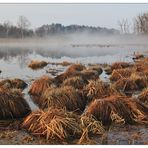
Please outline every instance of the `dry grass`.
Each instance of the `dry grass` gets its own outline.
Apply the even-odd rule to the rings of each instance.
[[[34,135],[38,136],[42,136],[46,137],[47,140],[58,140],[64,142],[68,141],[71,139],[80,139],[78,143],[79,144],[84,144],[84,141],[86,144],[86,142],[90,144],[90,140],[89,137],[95,134],[97,134],[101,135],[104,133],[104,129],[102,125],[99,121],[97,121],[91,116],[82,116],[81,118],[77,115],[71,112],[67,112],[66,110],[62,109],[55,108],[51,107],[46,111],[39,110],[30,114],[29,116],[25,118],[22,124],[22,128],[24,128],[26,129]],[[87,139],[88,141],[85,140]]]
[[[107,65],[108,66],[104,67],[104,70],[107,75],[110,75],[112,72],[111,66]]]
[[[116,62],[112,64],[111,67],[112,70],[117,69],[127,68],[132,66],[130,63],[126,62]]]
[[[98,121],[93,118],[92,115],[86,116],[84,115],[80,118],[81,122],[81,128],[83,131],[83,132],[80,139],[79,140],[77,144],[96,144],[96,142],[95,141],[90,139],[91,135],[103,135],[105,131],[101,122]]]
[[[83,79],[88,81],[89,80],[95,80],[99,78],[99,75],[97,71],[95,70],[88,69],[81,71],[81,75],[83,78]]]
[[[33,61],[32,60],[28,66],[30,68],[34,70],[40,69],[46,66],[47,66],[48,63],[44,61],[40,61],[34,60]]]
[[[40,110],[32,113],[25,119],[22,125],[22,127],[26,129],[34,135],[47,137],[46,138],[47,140],[51,139],[53,140],[57,139],[58,140],[65,141],[69,139],[71,138],[69,137],[80,136],[82,132],[79,125],[78,118],[77,116],[71,113],[67,112],[64,109],[50,108],[49,107],[48,111],[44,111]]]
[[[6,80],[1,80],[0,83],[0,87],[9,88],[11,88],[22,89],[22,90],[26,88],[27,86],[27,85],[23,80],[19,79],[11,79],[13,80],[9,79],[4,79]]]
[[[60,108],[65,108],[69,111],[74,111],[78,110],[79,111],[83,111],[85,107],[86,103],[86,101],[85,99],[80,92],[73,88],[74,87],[69,86],[65,86],[63,87],[54,89],[54,88],[52,89],[50,88],[46,90],[38,101],[39,106],[44,109],[45,108],[47,108],[53,106]]]
[[[116,81],[122,78],[127,78],[131,76],[132,72],[132,70],[128,68],[123,68],[125,69],[117,69],[113,70],[112,75],[111,73],[110,80],[112,81]]]
[[[147,88],[143,90],[138,97],[138,101],[139,100],[144,103],[148,106],[148,88]]]
[[[56,65],[67,66],[71,65],[73,64],[67,61],[64,61],[60,63],[56,63]]]
[[[53,83],[53,79],[47,76],[43,76],[41,77],[33,82],[33,83],[30,88],[29,93],[30,95],[39,96],[43,93],[44,93],[45,90],[50,87]]]
[[[55,77],[54,82],[55,80],[55,82],[58,86],[65,80],[70,77],[79,76],[81,76],[81,73],[80,72],[85,69],[85,66],[84,66],[80,64],[74,64],[72,65],[63,73]]]
[[[112,86],[107,83],[105,83],[98,79],[99,80],[94,81],[94,80],[89,81],[89,84],[85,86],[87,87],[84,88],[84,94],[86,94],[86,97],[87,95],[89,101],[93,100],[94,99],[99,99],[103,97],[109,96],[115,94],[113,95],[118,94],[120,93],[118,92],[117,91],[117,90],[112,87]]]
[[[99,65],[92,65],[94,66],[90,66],[89,69],[89,70],[93,70],[98,72],[98,75],[102,74],[103,70],[102,69]]]
[[[131,124],[138,123],[144,124],[142,123],[148,123],[147,116],[148,108],[137,101],[132,99],[125,96],[120,96],[114,95],[116,96],[112,96],[105,98],[101,99],[97,99],[92,102],[87,109],[85,113],[85,114],[89,115],[93,115],[96,119],[100,121],[105,125],[107,125],[113,123],[118,123],[122,124],[127,123]]]
[[[25,116],[30,112],[30,108],[29,106],[23,97],[22,93],[18,90],[14,89],[8,89],[0,87],[0,119],[5,119],[20,118]]]
[[[128,78],[122,78],[117,81],[114,85],[117,90],[120,90],[124,92],[129,91],[135,91],[142,90],[142,89],[147,87],[148,85],[148,78],[146,77],[141,76],[136,73],[132,73],[130,77]]]
[[[75,88],[76,89],[83,89],[83,88],[86,84],[87,82],[80,76],[74,76],[76,77],[71,77],[65,80],[62,84],[62,86],[71,86]]]

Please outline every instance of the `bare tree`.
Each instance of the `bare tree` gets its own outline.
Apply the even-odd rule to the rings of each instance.
[[[128,20],[129,19],[123,19],[119,21],[118,20],[118,24],[120,28],[120,33],[122,34],[126,34],[130,33],[130,25],[131,25]]]
[[[142,33],[143,34],[144,33],[148,33],[148,13],[143,13],[145,14],[140,14],[136,17],[134,21],[135,27],[134,28],[136,29],[134,29],[136,33],[139,33],[137,34]]]
[[[10,28],[12,25],[13,24],[9,21],[5,21],[4,24],[3,24],[6,29],[6,37],[8,37],[9,32]]]
[[[19,16],[18,21],[17,23],[19,28],[20,28],[21,32],[21,36],[23,39],[24,35],[24,30],[29,28],[31,24],[28,19],[24,16]]]

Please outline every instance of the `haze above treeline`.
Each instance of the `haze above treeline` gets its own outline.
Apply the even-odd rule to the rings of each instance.
[[[118,22],[119,29],[115,28],[110,29],[108,28],[103,27],[99,27],[99,23],[97,27],[82,25],[78,25],[76,24],[65,26],[59,23],[45,24],[37,28],[31,29],[30,30],[31,23],[29,19],[28,21],[28,18],[24,16],[19,16],[18,21],[17,19],[16,25],[11,25],[13,24],[9,21],[5,21],[2,23],[0,23],[0,38],[17,38],[36,37],[46,37],[54,35],[73,34],[79,33],[81,34],[86,33],[94,35],[125,35],[129,34],[140,35],[148,35],[148,13],[142,13],[144,14],[140,14],[134,18],[132,24],[130,23],[129,22],[126,18],[118,21],[117,24]],[[132,25],[132,30],[130,29],[131,27]]]

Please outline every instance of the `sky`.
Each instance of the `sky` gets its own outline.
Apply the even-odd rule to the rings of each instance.
[[[43,24],[60,23],[64,25],[78,24],[79,25],[97,26],[110,28],[114,28],[118,29],[118,20],[121,20],[126,18],[131,22],[133,21],[134,17],[138,15],[140,13],[148,12],[148,3],[146,4],[16,4],[12,3],[14,4],[0,4],[0,23],[2,23],[7,20],[9,20],[15,25],[20,15],[26,16],[31,23],[31,28],[35,28],[40,26]]]

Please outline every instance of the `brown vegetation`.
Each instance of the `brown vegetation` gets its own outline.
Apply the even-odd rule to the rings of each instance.
[[[92,99],[99,99],[103,97],[109,96],[115,94],[113,95],[118,94],[120,93],[115,90],[110,84],[102,82],[102,81],[98,79],[99,80],[94,81],[94,80],[89,81],[89,84],[85,86],[87,87],[84,88],[84,93],[86,94],[89,99],[90,102]]]
[[[40,61],[34,60],[33,61],[32,60],[28,66],[30,68],[34,70],[40,69],[46,66],[47,66],[48,63],[44,61]]]
[[[121,90],[125,92],[128,91],[135,91],[142,90],[142,89],[147,87],[148,85],[148,78],[141,76],[137,75],[139,74],[134,73],[133,72],[129,78],[122,78],[117,81],[114,85],[117,90]]]
[[[75,88],[76,89],[83,89],[84,85],[85,87],[86,81],[81,77],[83,76],[74,76],[76,77],[71,77],[65,80],[64,81],[62,84],[62,86],[71,86]]]
[[[8,88],[12,89],[10,88],[22,89],[22,90],[26,88],[27,86],[27,85],[23,80],[19,79],[11,79],[13,80],[9,79],[4,79],[6,80],[1,80],[0,83],[0,87]]]
[[[80,76],[81,75],[80,71],[84,70],[85,68],[86,67],[80,64],[74,64],[72,65],[63,73],[55,77],[55,79],[54,79],[56,84],[59,85],[65,80],[70,77],[76,76]]]
[[[39,96],[43,93],[44,93],[45,90],[51,86],[52,83],[53,85],[53,79],[47,76],[43,76],[41,77],[33,82],[33,83],[30,88],[29,93],[30,95]]]
[[[24,99],[22,94],[19,90],[15,89],[8,89],[0,87],[0,119],[7,119],[20,118],[25,116],[31,111],[29,106],[25,100]]]
[[[130,77],[131,73],[132,75],[132,70],[128,68],[123,68],[125,69],[117,69],[113,70],[112,75],[111,73],[110,80],[112,81],[116,81],[122,78],[126,78]]]
[[[90,66],[89,69],[89,70],[93,70],[98,72],[98,75],[102,74],[103,70],[102,69],[99,65],[92,65],[94,66]]]
[[[45,91],[41,97],[40,99],[39,97],[38,104],[42,109],[47,108],[53,106],[60,108],[65,108],[69,111],[74,111],[78,110],[79,111],[83,111],[85,107],[86,103],[86,101],[85,99],[80,92],[76,90],[71,86],[65,86],[63,87],[54,89],[53,87],[53,89],[49,88]]]
[[[98,99],[94,100],[88,107],[85,114],[90,115],[90,114],[94,116],[96,119],[100,121],[105,125],[113,123],[131,123],[129,124],[138,123],[148,123],[147,117],[148,109],[147,107],[143,105],[139,102],[131,98],[125,97],[127,96],[123,96],[113,95],[115,96],[106,97],[108,98]]]
[[[54,139],[65,141],[75,136],[80,136],[82,131],[81,131],[78,120],[77,116],[74,115],[74,114],[67,112],[64,109],[50,108],[49,107],[48,111],[44,111],[40,110],[32,113],[25,119],[22,125],[22,127],[26,129],[34,135],[41,136],[45,136],[47,140],[50,139],[56,140]]]
[[[147,88],[143,90],[138,97],[138,101],[139,100],[147,105],[148,105],[148,88]]]
[[[111,67],[112,70],[117,69],[127,68],[132,66],[130,63],[126,62],[116,62],[112,64]]]

